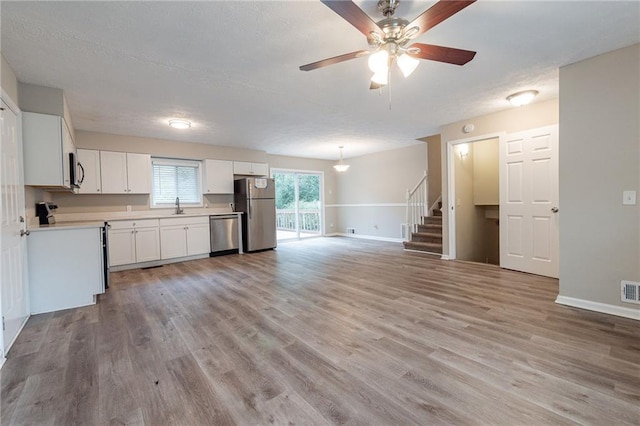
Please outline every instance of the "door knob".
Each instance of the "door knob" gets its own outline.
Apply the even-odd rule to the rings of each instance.
[[[557,213],[559,210],[559,208],[557,207],[552,207],[551,210],[553,213]]]
[[[23,237],[21,236],[26,236],[30,235],[30,231],[28,230],[24,231],[26,230],[20,230],[20,236]]]

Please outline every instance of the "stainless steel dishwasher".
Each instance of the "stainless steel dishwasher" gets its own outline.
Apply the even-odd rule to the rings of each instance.
[[[240,251],[239,233],[238,224],[239,224],[238,215],[214,215],[210,216],[210,231],[211,255],[220,255]]]

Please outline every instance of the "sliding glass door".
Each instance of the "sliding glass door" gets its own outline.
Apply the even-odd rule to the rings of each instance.
[[[272,175],[275,181],[276,193],[276,212],[277,234],[278,240],[291,239],[297,239],[322,235],[322,204],[321,193],[322,177],[321,173],[291,171],[281,170],[273,170]]]

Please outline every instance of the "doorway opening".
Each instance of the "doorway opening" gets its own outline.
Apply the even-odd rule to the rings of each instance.
[[[452,200],[455,224],[455,238],[456,258],[461,260],[498,265],[500,264],[500,231],[499,222],[500,200],[499,163],[499,137],[495,135],[475,140],[470,140],[455,145],[452,150],[451,162],[454,179],[451,184],[454,190]]]
[[[276,193],[276,225],[278,241],[284,240],[317,237],[322,235],[322,210],[323,206],[322,193],[323,176],[321,172],[283,170],[279,169],[272,169],[272,176],[275,181]]]

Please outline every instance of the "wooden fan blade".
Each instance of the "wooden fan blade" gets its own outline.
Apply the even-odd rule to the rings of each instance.
[[[477,52],[465,50],[441,46],[419,43],[413,43],[408,49],[419,48],[421,52],[415,53],[408,53],[411,57],[424,59],[459,65],[463,65],[472,60]]]
[[[369,38],[371,32],[375,32],[382,36],[385,34],[378,25],[361,9],[357,5],[351,1],[339,0],[322,0],[320,1],[356,28],[368,38]]]
[[[330,58],[308,64],[299,67],[300,70],[305,71],[309,71],[313,70],[345,61],[358,58],[369,54],[369,51],[365,50],[360,50]]]
[[[416,37],[434,27],[463,9],[475,2],[476,0],[459,1],[451,0],[441,0],[404,27],[408,29],[416,26],[419,28],[418,32],[413,36]]]

